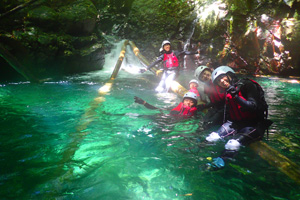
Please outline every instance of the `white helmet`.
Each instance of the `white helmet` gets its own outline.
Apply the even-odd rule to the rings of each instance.
[[[227,66],[221,66],[217,68],[212,72],[212,82],[214,83],[217,78],[221,75],[225,75],[230,72],[233,73],[235,73],[233,69]]]
[[[185,95],[184,93],[183,100],[186,98],[191,98],[193,100],[195,105],[194,106],[198,105],[197,104],[197,95],[195,93],[191,92],[187,92]]]
[[[162,43],[161,47],[163,50],[164,45],[168,44],[171,45],[171,44],[168,40],[164,40]]]
[[[194,76],[198,79],[200,80],[199,77],[202,72],[206,69],[210,69],[206,66],[202,65],[203,66],[199,66],[195,71],[195,72]]]
[[[199,82],[195,79],[192,79],[189,83],[189,84],[194,83],[198,84],[199,86]]]

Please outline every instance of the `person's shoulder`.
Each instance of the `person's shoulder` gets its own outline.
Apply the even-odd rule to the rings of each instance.
[[[250,85],[255,84],[251,79],[247,78],[241,78],[238,82],[238,84],[246,85],[250,84],[252,84]]]
[[[163,60],[165,55],[165,53],[162,54],[157,57],[157,60]]]
[[[172,53],[176,55],[180,54],[185,51],[173,50],[172,49]]]
[[[256,82],[255,82],[248,78],[245,78],[240,81],[241,85],[240,90],[243,91],[254,92],[256,93],[258,88]]]
[[[255,86],[260,84],[254,80],[247,78],[245,79],[245,83],[251,85],[255,85]]]

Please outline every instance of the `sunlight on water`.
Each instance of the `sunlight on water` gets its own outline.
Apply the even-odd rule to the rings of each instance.
[[[299,199],[299,186],[276,168],[270,165],[248,148],[242,148],[237,158],[220,171],[209,171],[206,164],[213,158],[218,156],[225,146],[223,141],[214,145],[205,144],[204,140],[211,130],[202,130],[200,119],[175,119],[166,114],[182,100],[174,93],[157,94],[153,91],[158,81],[153,81],[153,75],[149,72],[142,74],[134,73],[137,68],[143,67],[130,52],[121,68],[131,68],[121,70],[105,96],[99,96],[98,90],[108,81],[118,56],[122,42],[120,42],[112,52],[108,54],[104,70],[67,77],[63,80],[40,84],[16,83],[0,84],[1,145],[0,162],[1,166],[0,185],[0,194],[2,199],[99,199],[103,200],[118,199],[147,199],[151,200],[190,199],[246,199],[251,196],[251,199]],[[299,165],[299,143],[300,89],[299,84],[292,83],[284,79],[272,78],[255,78],[265,88],[267,100],[270,106],[269,117],[275,122],[270,128],[269,140],[264,141]],[[134,96],[138,96],[155,106],[165,109],[164,114],[154,110],[148,110],[141,105],[134,103]],[[180,75],[185,85],[190,79],[192,72],[186,71]]]

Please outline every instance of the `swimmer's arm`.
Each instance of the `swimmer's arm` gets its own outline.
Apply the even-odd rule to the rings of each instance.
[[[153,110],[160,110],[160,109],[150,104],[145,101],[144,101],[143,105],[147,108]]]
[[[147,65],[147,70],[151,69],[153,67],[157,64],[163,61],[163,57],[164,59],[163,55],[162,55],[158,57],[157,60],[152,63],[148,66]]]
[[[255,111],[257,107],[257,100],[256,102],[257,96],[257,90],[256,85],[255,85],[253,83],[247,84],[247,87],[242,87],[245,88],[243,91],[241,87],[241,89],[242,95],[247,98],[243,99],[237,95],[236,96],[235,98],[237,102],[241,105],[241,107],[249,111]]]
[[[135,103],[137,103],[143,105],[147,108],[153,110],[158,110],[162,112],[162,109],[156,107],[148,103],[142,99],[136,96],[134,97]]]

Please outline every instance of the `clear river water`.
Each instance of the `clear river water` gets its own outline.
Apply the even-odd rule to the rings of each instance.
[[[222,170],[212,171],[206,167],[212,157],[216,157],[224,147],[225,142],[220,142],[214,145],[202,145],[204,140],[211,130],[203,130],[201,119],[173,119],[154,110],[149,110],[133,101],[135,95],[158,107],[168,109],[180,103],[181,97],[173,93],[156,94],[154,90],[159,80],[149,72],[141,74],[135,72],[141,65],[135,58],[129,49],[120,71],[109,92],[102,96],[97,92],[109,79],[120,52],[120,44],[106,57],[106,62],[103,70],[70,76],[40,84],[24,82],[0,82],[0,199],[35,199],[124,200],[179,200],[183,199],[204,200],[240,200],[244,199],[285,200],[293,200],[300,199],[300,185],[278,169],[247,147],[242,148],[236,158],[225,166]],[[269,131],[269,136],[262,139],[266,144],[295,163],[300,166],[300,90],[299,79],[270,77],[253,78],[259,82],[266,92],[266,99],[269,104],[269,118],[274,122]],[[183,71],[177,81],[186,87],[193,74],[191,71]]]

